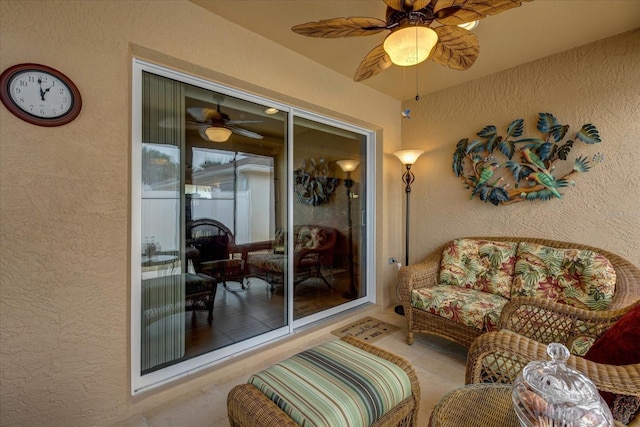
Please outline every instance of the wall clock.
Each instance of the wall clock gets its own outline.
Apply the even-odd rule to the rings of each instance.
[[[80,92],[74,83],[64,74],[50,67],[43,65],[27,63],[12,66],[4,71],[0,77],[0,99],[9,111],[24,121],[37,125],[50,127],[63,125],[69,123],[77,117],[81,109],[82,103]]]

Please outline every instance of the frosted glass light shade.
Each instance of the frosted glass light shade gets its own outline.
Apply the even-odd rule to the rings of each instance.
[[[353,172],[358,166],[360,162],[359,160],[340,160],[335,162],[344,172]]]
[[[436,32],[430,28],[425,26],[417,26],[413,25],[394,31],[388,35],[383,44],[384,49],[394,64],[401,66],[410,66],[415,65],[427,59],[438,40]]]
[[[413,165],[417,161],[418,157],[425,152],[421,150],[400,150],[402,151],[397,151],[393,153],[404,165]]]
[[[206,135],[212,142],[226,142],[232,134],[232,131],[226,128],[222,127],[210,127],[205,130]]]

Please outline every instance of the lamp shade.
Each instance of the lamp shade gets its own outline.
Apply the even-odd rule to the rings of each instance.
[[[344,172],[353,172],[358,166],[360,162],[359,160],[340,160],[335,162]]]
[[[418,157],[425,152],[421,150],[400,150],[402,151],[397,151],[393,153],[404,165],[413,165],[417,161]]]
[[[205,130],[206,135],[212,142],[226,142],[232,134],[232,131],[226,128],[222,127],[210,127]]]
[[[412,25],[392,32],[386,38],[383,45],[385,51],[389,56],[393,63],[400,66],[410,66],[415,65],[427,59],[438,40],[436,32],[430,28],[425,26]]]

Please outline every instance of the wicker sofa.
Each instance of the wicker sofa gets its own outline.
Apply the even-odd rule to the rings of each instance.
[[[504,287],[513,285],[516,275],[527,275],[527,269],[516,265],[520,250],[534,252],[543,246],[556,249],[565,255],[577,256],[572,250],[585,251],[579,254],[598,257],[599,268],[606,270],[601,276],[615,282],[609,286],[610,295],[589,299],[601,309],[615,310],[630,305],[640,298],[640,269],[616,254],[597,248],[580,244],[545,239],[514,237],[469,237],[448,242],[437,248],[422,262],[402,267],[398,274],[398,289],[408,326],[407,342],[412,345],[415,332],[439,335],[469,347],[475,338],[484,333],[496,329],[501,310],[509,300],[523,296],[543,296],[549,299],[562,300],[562,295],[555,295],[547,289],[509,289],[505,291]],[[481,277],[483,273],[476,274],[477,283],[458,286],[451,277],[457,275],[469,275],[469,271],[495,261],[496,251],[479,246],[478,252],[486,251],[477,257],[463,257],[467,266],[455,266],[453,273],[449,265],[444,271],[443,255],[448,258],[451,251],[455,251],[460,240],[468,242],[483,242],[512,244],[511,248],[515,253],[498,262],[498,268],[511,269],[511,277],[508,273],[496,278]],[[476,301],[473,316],[475,322],[469,321],[469,312],[464,312],[465,306],[459,302],[471,293]],[[426,303],[420,302],[419,298],[432,298]],[[580,306],[582,302],[578,300],[568,303]],[[502,245],[500,255],[504,257],[504,245]],[[494,289],[502,285],[502,291]],[[581,261],[577,259],[578,268]]]

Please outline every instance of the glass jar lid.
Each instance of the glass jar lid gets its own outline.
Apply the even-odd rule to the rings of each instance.
[[[591,380],[580,372],[566,366],[566,361],[570,355],[569,351],[564,345],[557,343],[550,343],[546,349],[551,361],[532,361],[523,370],[514,383],[513,400],[516,413],[523,426],[574,426],[578,427],[597,426],[608,426],[613,425],[613,419],[609,409]]]

